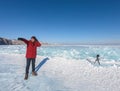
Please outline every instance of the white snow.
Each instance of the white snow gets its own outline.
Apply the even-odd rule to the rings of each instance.
[[[68,58],[58,57],[50,57],[50,60],[40,69],[38,73],[39,75],[36,77],[30,75],[29,80],[25,81],[24,79],[25,65],[26,61],[25,56],[24,54],[15,54],[1,53],[0,56],[0,91],[119,91],[120,89],[120,67],[115,64],[115,62],[109,62],[111,63],[103,62],[102,65],[106,64],[109,66],[94,66],[84,59],[84,60],[66,59]],[[37,64],[44,58],[46,57],[44,56],[38,56],[36,65]],[[73,51],[73,55],[74,53],[76,51]],[[110,65],[113,64],[112,66]]]
[[[120,47],[106,46],[47,46],[39,48],[38,51],[37,61],[36,64],[38,64],[43,58],[48,57],[51,59],[45,64],[43,66],[39,71],[38,74],[40,74],[36,77],[35,77],[31,75],[29,76],[29,80],[25,81],[24,78],[26,61],[25,56],[25,52],[26,48],[27,47],[19,45],[21,46],[0,46],[0,91],[119,91],[120,89]],[[98,66],[98,64],[92,64],[95,59],[96,54],[100,54],[101,58],[100,63],[101,61],[101,66]],[[91,63],[86,60],[87,59],[91,60]]]

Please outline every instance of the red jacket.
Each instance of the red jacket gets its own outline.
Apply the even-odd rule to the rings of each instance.
[[[22,41],[23,41],[27,44],[26,57],[27,58],[36,58],[37,52],[37,47],[40,47],[41,45],[42,44],[38,41],[34,42],[34,43],[29,40],[29,41],[25,39],[22,39]]]

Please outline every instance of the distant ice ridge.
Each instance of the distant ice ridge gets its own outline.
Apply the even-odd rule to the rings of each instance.
[[[115,46],[44,46],[40,48],[38,48],[38,55],[41,56],[56,57],[60,57],[70,59],[75,59],[79,60],[80,59],[95,58],[98,53],[101,57],[101,61],[115,61],[119,62],[120,60],[120,48],[119,46],[113,47]],[[0,46],[0,53],[16,54],[25,54],[26,48],[26,46],[24,45],[14,45],[10,46],[11,45],[7,46]]]

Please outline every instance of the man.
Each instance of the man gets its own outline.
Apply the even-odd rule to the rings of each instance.
[[[100,55],[97,55],[96,58],[94,65],[97,61],[100,66]]]
[[[20,40],[24,42],[26,45],[27,43],[26,57],[27,61],[26,59],[26,69],[25,78],[23,79],[27,80],[28,79],[29,69],[31,61],[32,61],[32,75],[37,76],[37,73],[35,71],[35,63],[37,52],[37,47],[40,47],[41,45],[41,44],[37,39],[35,36],[32,36],[30,40],[27,40],[23,38],[18,38],[18,40]]]

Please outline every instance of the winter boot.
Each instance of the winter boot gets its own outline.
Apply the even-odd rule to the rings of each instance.
[[[27,80],[28,78],[28,74],[25,74],[25,76],[24,80]]]
[[[32,72],[33,77],[34,76],[37,76],[37,73],[36,72]]]

